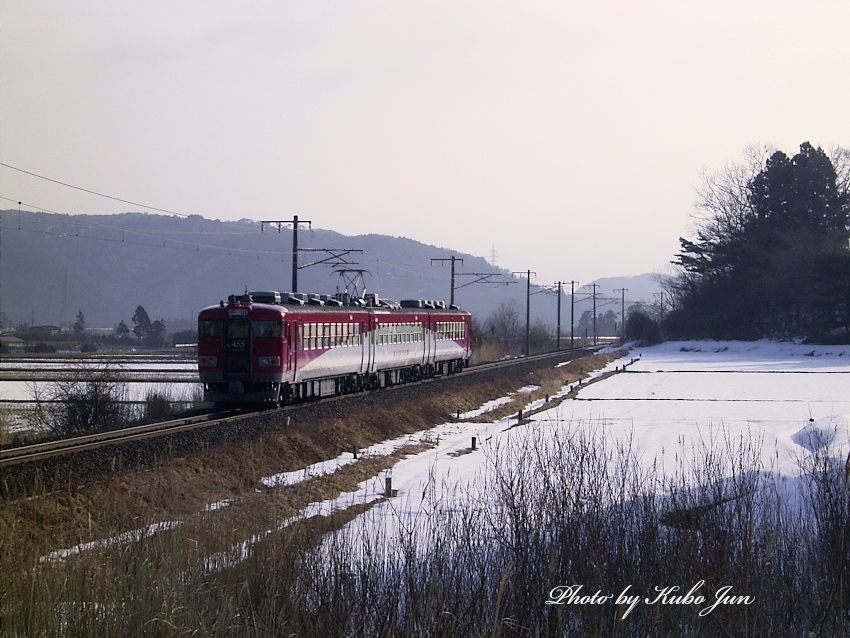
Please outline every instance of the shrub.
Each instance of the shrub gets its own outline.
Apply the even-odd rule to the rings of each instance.
[[[39,419],[51,432],[61,435],[70,435],[90,432],[100,429],[114,429],[125,425],[129,418],[126,407],[126,385],[119,381],[114,371],[107,366],[94,367],[81,365],[73,371],[68,378],[50,383],[45,390],[34,390]]]

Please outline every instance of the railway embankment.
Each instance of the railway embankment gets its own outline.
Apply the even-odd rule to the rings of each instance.
[[[388,469],[400,458],[427,447],[429,428],[452,420],[498,397],[513,397],[480,418],[497,419],[516,412],[529,403],[554,394],[605,366],[618,355],[606,354],[525,363],[436,381],[261,413],[240,421],[237,427],[217,426],[121,446],[112,446],[16,468],[2,468],[3,507],[0,513],[0,567],[30,564],[55,551],[115,537],[167,521],[187,521],[216,503],[226,503],[237,537],[257,526],[269,526],[301,511],[307,504],[336,496],[358,482]],[[268,488],[260,479],[276,474],[296,471],[388,439],[395,439],[407,435],[410,442],[383,456],[363,458],[334,474],[300,482],[283,490]]]

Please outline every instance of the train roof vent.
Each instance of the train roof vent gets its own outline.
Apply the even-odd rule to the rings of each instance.
[[[435,301],[434,303],[436,308],[443,309],[447,308],[446,307],[445,301],[439,300],[441,301]]]
[[[248,293],[256,303],[275,304],[281,304],[281,293],[277,291],[259,291]]]
[[[287,292],[288,293],[283,293],[282,298],[284,304],[304,305],[306,299],[303,293],[299,293]]]
[[[309,296],[307,300],[308,305],[324,306],[325,302],[320,298],[319,297],[314,295],[315,296]]]
[[[406,300],[401,300],[400,304],[402,308],[423,308],[423,301],[419,299],[408,299]]]

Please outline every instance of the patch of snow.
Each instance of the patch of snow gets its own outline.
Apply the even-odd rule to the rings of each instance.
[[[228,507],[232,504],[230,500],[225,500],[206,505],[201,511],[204,512],[211,512]]]
[[[516,392],[518,393],[530,393],[540,389],[540,386],[536,385],[528,385],[530,386],[525,386],[521,388]]]
[[[462,413],[458,415],[458,419],[461,420],[470,419],[494,410],[513,401],[513,397],[506,396],[487,402],[478,409]]]
[[[81,544],[70,548],[57,550],[40,558],[39,563],[46,563],[62,561],[71,556],[95,549],[103,549],[140,542],[160,532],[171,530],[181,525],[180,521],[166,521],[147,526],[143,528],[126,532],[110,538]]]

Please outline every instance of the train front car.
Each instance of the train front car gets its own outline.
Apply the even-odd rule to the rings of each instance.
[[[228,302],[203,309],[199,315],[198,362],[200,379],[204,386],[204,400],[222,407],[229,405],[273,405],[378,388],[459,371],[467,364],[471,349],[471,315],[456,308],[445,308],[441,302],[409,301],[394,305],[372,295],[365,299],[342,299],[285,293],[269,292],[231,296]]]
[[[200,312],[198,320],[198,362],[199,376],[204,388],[204,400],[219,407],[228,404],[278,404],[282,399],[282,392],[288,381],[284,366],[289,353],[289,346],[284,323],[286,309],[275,299],[243,295],[230,297],[228,302],[206,308]]]

